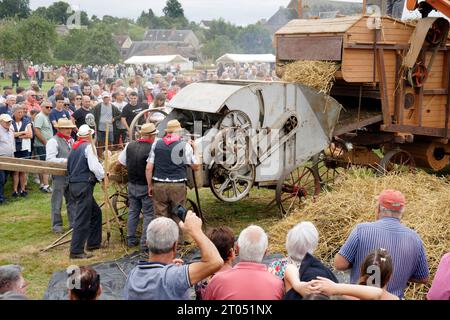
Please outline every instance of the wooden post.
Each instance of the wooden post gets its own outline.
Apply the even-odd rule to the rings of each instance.
[[[111,206],[109,200],[108,188],[109,184],[109,180],[107,171],[108,167],[109,156],[108,152],[109,142],[109,123],[106,123],[105,142],[104,166],[104,170],[105,174],[103,184],[102,184],[104,196],[104,200],[106,208],[105,214],[107,223],[107,238],[106,242],[108,246],[110,244],[109,243],[111,235],[111,226],[109,220],[109,215],[111,208]]]
[[[367,5],[367,0],[363,0],[363,2],[362,15],[364,16],[366,15]]]
[[[301,19],[302,19],[302,0],[298,0],[298,18]]]

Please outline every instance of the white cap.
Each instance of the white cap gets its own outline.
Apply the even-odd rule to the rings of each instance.
[[[89,127],[89,126],[85,124],[80,127],[77,134],[78,137],[84,137],[91,136],[93,135],[95,131]]]
[[[11,116],[8,114],[4,114],[0,115],[0,121],[9,122],[13,121],[12,120]]]
[[[101,96],[102,98],[102,99],[107,97],[110,98],[111,98],[111,94],[109,92],[105,91],[104,91]]]
[[[146,82],[145,84],[145,88],[150,89],[154,89],[154,85],[150,82]]]

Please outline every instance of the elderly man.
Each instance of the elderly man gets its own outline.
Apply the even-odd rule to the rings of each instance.
[[[56,98],[60,96],[61,96],[64,98],[65,98],[63,94],[64,86],[59,84],[56,84],[53,89],[53,95],[49,96],[48,99],[52,104],[53,108],[56,108]]]
[[[68,180],[67,176],[59,176],[53,175],[52,180],[52,190],[53,188],[51,203],[51,217],[52,229],[54,233],[63,233],[63,222],[61,214],[62,202],[63,195],[65,199],[69,223],[69,228],[73,228],[73,218],[75,210],[74,204],[69,194],[68,185]],[[56,127],[58,131],[56,135],[47,142],[46,149],[46,161],[56,163],[61,163],[66,164],[69,155],[74,142],[71,136],[72,130],[77,127],[70,120],[64,119],[59,119]]]
[[[23,278],[22,273],[22,268],[17,265],[5,265],[0,267],[0,300],[27,300],[26,293],[26,287],[28,286],[28,282]]]
[[[416,232],[401,224],[401,219],[405,205],[405,198],[403,194],[396,190],[386,189],[379,194],[376,210],[377,221],[358,224],[352,232],[349,237],[335,257],[334,263],[336,270],[346,270],[351,268],[351,275],[350,282],[356,284],[359,278],[361,264],[369,253],[374,250],[380,248],[384,248],[391,254],[394,266],[392,276],[388,284],[387,290],[401,298],[404,296],[404,291],[407,286],[408,282],[423,283],[428,283],[429,272],[424,247],[421,238]]]
[[[10,130],[12,122],[12,117],[8,114],[2,114],[0,117],[0,156],[14,157],[15,147],[15,142],[14,131]],[[6,172],[0,169],[0,206],[5,202],[4,193],[4,186],[6,182]]]
[[[102,95],[102,103],[93,108],[92,113],[94,114],[96,125],[97,130],[98,152],[101,158],[103,155],[104,147],[106,143],[106,139],[108,139],[110,145],[112,145],[114,140],[114,131],[118,129],[115,126],[115,122],[121,119],[121,113],[116,106],[111,103],[111,97],[110,93],[105,91]],[[108,137],[106,137],[106,125],[109,124],[109,128]]]
[[[148,195],[153,198],[153,203],[155,210],[157,216],[162,216],[171,217],[174,208],[180,205],[185,206],[187,189],[186,188],[187,174],[186,170],[188,165],[195,171],[199,170],[201,164],[198,164],[195,156],[192,142],[187,143],[183,141],[181,136],[183,129],[177,120],[170,120],[167,125],[165,137],[153,144],[147,163],[146,174],[148,185]]]
[[[148,196],[148,190],[145,172],[147,163],[147,159],[158,132],[154,124],[150,123],[142,126],[140,133],[141,138],[136,141],[129,143],[121,153],[118,160],[120,164],[128,168],[128,188],[129,208],[127,230],[127,241],[128,247],[133,247],[139,244],[139,240],[135,236],[138,224],[141,210],[143,215],[142,233],[140,242],[141,246],[141,251],[146,251],[146,233],[147,227],[154,215],[152,200]]]
[[[51,122],[49,118],[50,113],[52,109],[52,105],[49,101],[44,101],[41,105],[41,111],[36,117],[34,123],[34,135],[35,133],[34,150],[36,155],[38,159],[42,161],[46,161],[46,145],[48,141],[52,138],[53,134],[53,127]],[[50,193],[53,191],[49,185],[49,176],[46,174],[39,174],[40,186],[40,190],[45,193]]]
[[[71,242],[70,255],[70,259],[83,259],[90,258],[93,256],[84,252],[86,242],[88,251],[99,249],[101,245],[102,233],[102,212],[95,200],[93,194],[96,182],[103,180],[105,174],[103,167],[96,156],[94,147],[92,145],[92,136],[95,132],[87,125],[82,125],[77,134],[79,139],[74,145],[69,155],[67,168],[69,184],[69,193],[75,204],[75,214],[73,222],[73,234]]]
[[[129,273],[124,289],[124,299],[129,300],[189,300],[188,290],[195,284],[213,274],[221,268],[224,262],[215,246],[202,231],[202,221],[192,211],[188,211],[184,222],[179,223],[180,228],[193,238],[200,250],[201,257],[200,261],[189,264],[182,264],[181,260],[175,259],[177,251],[179,231],[178,227],[173,220],[163,217],[153,220],[149,225],[147,231],[147,243],[150,251],[148,262],[141,262]]]
[[[37,110],[39,113],[41,110],[41,108],[39,104],[36,99],[36,92],[32,90],[28,90],[26,94],[26,100],[25,104],[27,109],[27,113],[30,114],[32,110]]]
[[[284,289],[282,280],[270,273],[262,262],[268,248],[268,237],[262,228],[258,226],[252,225],[243,230],[239,236],[236,250],[239,257],[239,263],[230,270],[224,271],[215,275],[211,280],[206,289],[204,297],[205,300],[279,300],[283,297]]]
[[[13,105],[15,105],[17,99],[15,95],[8,95],[5,101],[4,106],[0,107],[0,114],[9,114],[11,117],[12,115],[12,109]]]

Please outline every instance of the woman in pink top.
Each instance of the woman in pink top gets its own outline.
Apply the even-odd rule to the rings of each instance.
[[[450,300],[450,253],[446,253],[442,258],[440,262],[431,287],[427,295],[427,300]]]

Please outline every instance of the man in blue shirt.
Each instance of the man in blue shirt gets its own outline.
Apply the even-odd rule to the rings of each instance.
[[[55,135],[57,131],[56,128],[59,119],[64,118],[70,120],[71,120],[71,118],[70,113],[66,110],[64,109],[65,99],[62,95],[59,95],[55,97],[55,103],[56,107],[50,112],[49,117],[50,120],[52,124],[54,132]]]
[[[400,221],[404,210],[405,202],[405,197],[401,192],[394,190],[386,189],[378,196],[377,215],[377,221],[358,224],[352,232],[349,237],[335,257],[334,265],[337,270],[346,270],[351,268],[351,274],[350,279],[351,283],[357,283],[360,275],[360,268],[362,263],[368,254],[372,251],[381,248],[386,249],[391,256],[394,264],[392,276],[387,287],[387,291],[398,296],[399,298],[403,298],[405,289],[409,282],[422,283],[428,283],[429,271],[424,248],[421,238],[416,232],[403,225]]]

